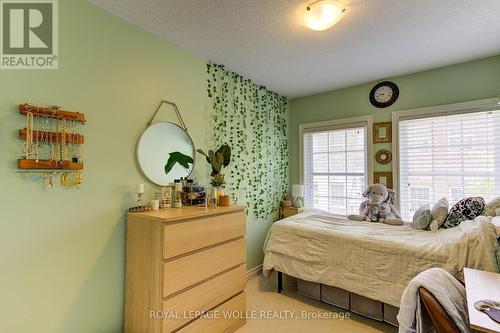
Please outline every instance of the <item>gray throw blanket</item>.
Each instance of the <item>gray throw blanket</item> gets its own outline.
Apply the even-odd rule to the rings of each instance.
[[[399,324],[399,333],[424,333],[433,331],[432,323],[425,310],[425,307],[420,298],[418,291],[419,287],[427,289],[438,301],[446,312],[454,322],[461,332],[474,332],[470,327],[466,300],[465,287],[448,272],[439,268],[432,268],[422,272],[412,279],[403,294],[399,313],[397,317]]]

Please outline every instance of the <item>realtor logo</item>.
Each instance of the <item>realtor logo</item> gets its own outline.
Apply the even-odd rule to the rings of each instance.
[[[57,0],[34,0],[28,1],[0,0],[1,36],[0,69],[58,69],[58,29]]]

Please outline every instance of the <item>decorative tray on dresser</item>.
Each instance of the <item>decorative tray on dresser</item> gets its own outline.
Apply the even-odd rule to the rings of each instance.
[[[246,221],[245,206],[230,206],[207,210],[197,207],[172,208],[142,213],[127,213],[125,316],[125,333],[162,333],[177,332],[181,333],[194,332],[213,333],[232,332],[245,324],[246,298],[245,290],[246,282],[246,244],[245,239]]]

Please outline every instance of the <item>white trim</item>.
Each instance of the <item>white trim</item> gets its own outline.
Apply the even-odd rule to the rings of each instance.
[[[400,157],[399,144],[399,123],[403,118],[404,120],[413,119],[442,116],[454,114],[477,112],[498,109],[500,104],[500,97],[498,97],[485,99],[465,102],[427,107],[406,110],[394,112],[392,114],[392,137],[393,169],[393,186],[396,193],[400,194],[400,186],[399,182],[400,174],[400,168],[399,161]],[[396,202],[396,207],[400,210],[400,198],[398,194]]]
[[[304,184],[303,165],[303,134],[312,130],[319,130],[317,131],[354,127],[366,124],[367,128],[366,136],[367,152],[366,156],[367,174],[367,184],[371,184],[373,180],[373,140],[372,136],[373,128],[373,115],[365,115],[367,116],[362,116],[332,120],[310,123],[299,124],[299,184]]]
[[[263,265],[261,264],[251,269],[246,272],[246,277],[247,281],[259,275],[262,271]]]

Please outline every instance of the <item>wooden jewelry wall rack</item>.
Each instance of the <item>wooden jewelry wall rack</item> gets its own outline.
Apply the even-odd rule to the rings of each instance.
[[[75,120],[84,125],[86,121],[83,113],[60,110],[59,107],[55,106],[51,108],[40,107],[32,105],[26,103],[19,105],[20,111],[21,114],[26,115],[29,111],[35,116],[46,116],[53,119],[60,119]]]
[[[19,130],[19,139],[26,141],[23,148],[24,158],[18,159],[18,168],[25,170],[51,170],[55,169],[64,170],[83,170],[83,163],[79,155],[79,146],[84,144],[84,136],[76,132],[77,125],[86,123],[85,116],[83,113],[67,111],[62,110],[58,107],[47,108],[28,104],[19,105],[20,114],[25,115],[27,119],[27,127]]]

